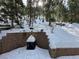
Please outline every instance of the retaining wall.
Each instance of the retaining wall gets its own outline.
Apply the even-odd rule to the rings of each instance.
[[[33,33],[29,32],[25,32],[27,33],[8,33],[7,36],[3,37],[1,41],[0,39],[0,54],[11,51],[11,50],[21,47],[26,46],[26,41],[27,39],[30,35],[34,35],[36,39],[37,46],[41,48],[48,49],[49,47],[49,45],[47,37],[44,32],[31,32]]]

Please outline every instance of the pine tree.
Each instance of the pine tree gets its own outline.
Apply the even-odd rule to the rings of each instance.
[[[52,10],[53,12],[52,6],[53,8],[52,3],[54,1],[50,0],[47,0],[47,4],[46,2],[44,9],[45,7],[45,16],[46,18],[49,22],[49,27],[51,24],[51,19],[50,21],[51,15]]]
[[[79,22],[79,16],[78,18],[79,14],[79,1],[77,0],[68,0],[69,11],[70,13],[69,12],[71,20],[70,21],[71,23],[75,22]]]
[[[16,19],[18,22],[18,18],[22,19],[21,18],[22,14],[22,8],[24,8],[24,6],[22,0],[3,0],[5,1],[1,1],[1,6],[2,4],[3,8],[2,7],[0,11],[4,14],[1,15],[4,19],[5,17],[10,19],[11,21],[11,26],[14,27],[14,24],[13,24]]]
[[[55,7],[55,11],[56,15],[55,13],[56,16],[54,16],[58,19],[55,20],[60,21],[64,21],[66,14],[67,9],[66,8],[62,3],[63,3],[63,0],[62,0],[58,2]]]

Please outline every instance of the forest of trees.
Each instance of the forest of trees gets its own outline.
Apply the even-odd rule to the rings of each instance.
[[[5,20],[10,19],[11,21],[11,26],[14,27],[13,23],[16,22],[18,25],[19,23],[19,19],[22,19],[22,15],[24,15],[24,11],[23,13],[25,6],[23,4],[22,0],[1,0],[3,1],[0,0],[0,12],[1,18]]]
[[[45,14],[47,19],[51,21],[55,21],[53,20],[57,21],[61,21],[62,23],[62,21],[67,22],[71,22],[71,23],[75,22],[79,22],[79,3],[78,5],[79,1],[77,0],[68,0],[68,4],[66,5],[69,7],[67,7],[63,4],[63,0],[48,0],[48,2],[45,6],[46,10],[46,14]]]
[[[16,22],[19,26],[20,24],[20,20],[23,20],[22,17],[23,16],[29,15],[27,16],[31,19],[28,20],[30,21],[29,25],[30,25],[32,20],[34,20],[37,16],[42,15],[46,18],[47,21],[49,21],[49,25],[50,25],[52,21],[64,22],[68,22],[72,23],[75,22],[79,22],[79,1],[77,0],[68,0],[68,4],[66,5],[69,7],[67,7],[63,4],[63,0],[42,0],[43,4],[43,6],[39,6],[38,4],[40,0],[27,0],[27,6],[24,5],[22,0],[0,0],[0,18],[4,19],[5,20],[10,19],[11,21],[11,26],[14,27],[13,23]]]

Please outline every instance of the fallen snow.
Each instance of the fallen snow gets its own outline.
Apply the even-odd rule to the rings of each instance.
[[[63,56],[56,59],[79,59],[79,55],[74,55],[76,56]]]
[[[75,27],[79,28],[79,24],[77,23],[76,23],[71,24]]]
[[[75,23],[71,24],[66,24],[66,26],[61,28],[63,28],[63,29],[72,35],[79,37],[79,24]]]
[[[0,55],[0,59],[51,59],[50,55],[49,54],[48,50],[43,49],[36,47],[36,49],[34,50],[27,50],[26,47],[22,47],[24,48],[19,48],[7,53]]]
[[[29,25],[28,27],[28,22],[24,21],[24,25],[23,23],[24,29],[18,29],[16,28],[4,31],[1,31],[0,36],[0,38],[1,40],[4,35],[5,37],[7,33],[11,33],[26,32],[32,32],[30,31],[36,32],[40,32],[41,30],[42,28],[45,33],[46,31],[46,35],[48,35],[49,41],[49,45],[51,49],[58,48],[79,48],[79,24],[75,23],[72,24],[66,23],[66,26],[60,27],[62,26],[56,26],[54,25],[56,24],[51,24],[55,26],[49,27],[51,26],[48,26],[48,22],[44,21],[43,23],[42,20],[37,19],[35,24],[34,22],[33,25],[33,30],[30,30]],[[18,59],[51,59],[49,55],[47,50],[44,50],[37,47],[35,50],[28,50],[27,52],[26,47],[22,47],[24,48],[20,48],[12,51],[8,53],[6,53],[2,55],[0,55],[0,59],[15,59],[13,58]],[[63,56],[58,58],[56,59],[79,59],[79,56]]]
[[[49,23],[45,21],[43,23],[42,20],[36,19],[36,23],[33,23],[33,30],[31,30],[28,24],[28,22],[24,21],[23,27],[25,28],[23,29],[19,28],[15,28],[8,30],[1,31],[0,35],[0,39],[2,39],[2,37],[6,36],[7,33],[14,33],[27,32],[32,32],[30,31],[36,32],[40,32],[42,28],[43,30],[44,28],[44,31],[48,29],[49,27],[47,24]]]
[[[51,58],[49,54],[48,50],[43,49],[36,47],[36,49],[34,50],[27,50],[26,47],[21,47],[23,48],[19,48],[14,50],[1,55],[0,54],[0,59],[53,59],[55,58]],[[74,55],[76,56],[64,56],[58,57],[55,59],[79,59],[79,55]]]
[[[55,27],[53,34],[49,34],[49,36],[48,36],[50,44],[49,45],[51,49],[54,48],[78,48],[79,46],[79,37],[74,36],[70,34],[63,29],[62,28],[61,26],[56,26],[58,27]]]

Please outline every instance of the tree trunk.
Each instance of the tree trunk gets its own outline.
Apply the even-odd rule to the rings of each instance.
[[[14,27],[14,23],[12,18],[11,23],[11,27],[13,28]]]
[[[51,26],[51,22],[49,20],[49,26]]]
[[[30,16],[29,27],[31,26],[31,18]]]
[[[49,18],[49,26],[51,26],[51,20]]]
[[[31,17],[32,9],[32,5],[31,7],[32,2],[33,1],[29,0],[30,10],[29,8],[30,12],[29,11],[30,16],[29,14],[30,19],[29,24],[29,28],[31,25]]]

